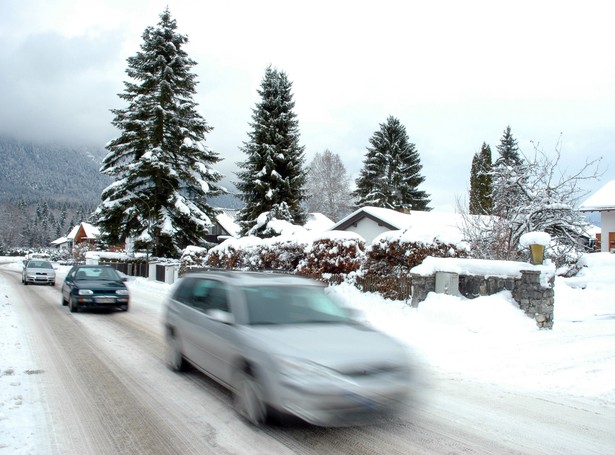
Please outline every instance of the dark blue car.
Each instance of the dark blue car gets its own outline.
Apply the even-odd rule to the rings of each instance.
[[[129,292],[124,282],[116,270],[110,266],[100,265],[75,265],[69,271],[62,286],[62,305],[68,305],[71,312],[77,312],[82,309],[118,309],[126,312],[129,307]]]

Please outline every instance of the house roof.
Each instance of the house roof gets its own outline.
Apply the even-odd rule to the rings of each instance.
[[[74,240],[79,231],[80,227],[84,227],[83,228],[85,234],[85,238],[90,239],[97,239],[100,235],[100,231],[97,227],[85,222],[80,223],[80,224],[73,227],[70,232],[67,236],[67,239]]]
[[[329,230],[335,223],[329,218],[325,214],[314,212],[316,213],[309,213],[307,216],[307,220],[303,227],[309,231],[318,232],[323,232]]]
[[[216,220],[221,227],[230,235],[234,237],[238,236],[240,229],[239,225],[235,222],[239,209],[231,209],[221,208],[221,213],[216,216]]]
[[[408,214],[389,209],[367,206],[357,210],[334,225],[330,230],[344,230],[361,220],[367,218],[391,231],[405,231],[406,235],[418,241],[432,241],[435,237],[446,243],[459,243],[462,239],[463,216],[458,214],[445,212],[412,211]]]
[[[601,188],[580,205],[579,210],[584,212],[603,211],[615,210],[615,179],[608,182]]]

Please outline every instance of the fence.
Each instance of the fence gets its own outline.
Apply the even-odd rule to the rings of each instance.
[[[126,275],[131,276],[143,277],[148,278],[149,276],[149,265],[144,262],[107,262],[101,261],[100,263],[110,266]]]

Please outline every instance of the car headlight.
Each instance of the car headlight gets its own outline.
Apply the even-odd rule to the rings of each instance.
[[[121,295],[129,295],[129,291],[126,289],[121,289],[116,291],[116,294]]]
[[[78,295],[93,295],[93,291],[88,289],[81,289],[78,291]]]
[[[303,381],[327,380],[344,381],[348,380],[344,376],[331,369],[310,361],[295,358],[283,357],[278,357],[277,359],[279,368],[281,374],[294,380]]]

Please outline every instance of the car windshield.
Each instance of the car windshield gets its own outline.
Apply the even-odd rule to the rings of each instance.
[[[111,280],[118,281],[120,280],[119,276],[113,268],[109,267],[80,267],[76,272],[75,276],[75,280],[79,281],[86,280],[90,281],[93,280]]]
[[[47,261],[29,261],[27,266],[28,268],[47,269],[51,269],[53,268],[51,263]]]
[[[318,323],[338,323],[347,321],[347,311],[325,294],[321,288],[313,286],[257,286],[244,288],[247,304],[249,325],[272,325]]]

